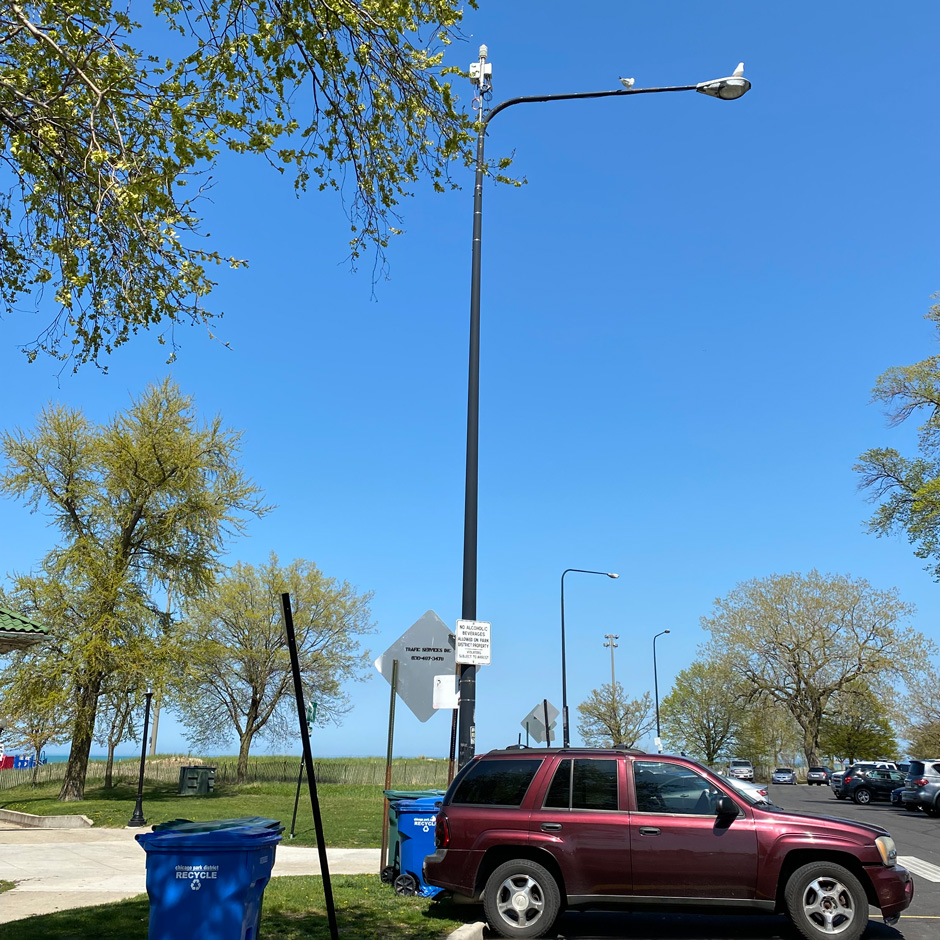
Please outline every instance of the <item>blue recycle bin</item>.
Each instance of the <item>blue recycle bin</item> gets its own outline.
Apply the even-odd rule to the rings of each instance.
[[[435,840],[436,817],[441,805],[441,797],[429,797],[420,799],[399,801],[397,807],[400,842],[400,873],[394,883],[396,892],[402,894],[416,894],[426,897],[433,897],[443,889],[428,885],[423,881],[422,870],[424,859],[435,851]]]
[[[172,829],[136,834],[136,838],[146,853],[146,886],[150,901],[149,940],[257,940],[263,892],[270,878],[283,827],[273,828],[255,825],[231,826],[232,820],[224,820],[216,829]]]

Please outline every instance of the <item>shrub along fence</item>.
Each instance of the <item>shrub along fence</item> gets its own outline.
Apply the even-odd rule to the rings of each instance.
[[[317,783],[383,786],[385,779],[385,761],[380,758],[368,759],[323,759],[313,761]],[[232,784],[236,781],[237,758],[162,758],[158,757],[147,761],[145,768],[145,783],[177,784],[181,766],[212,766],[216,768],[215,784]],[[392,763],[392,783],[395,788],[444,789],[447,784],[448,761],[443,759],[397,758]],[[266,757],[248,761],[246,783],[277,782],[296,782],[302,760],[298,757]],[[62,780],[65,774],[66,762],[42,764],[37,770],[7,768],[0,771],[0,790],[29,785],[35,771],[37,785]],[[123,759],[113,763],[113,783],[137,783],[139,772],[139,759]],[[89,761],[86,784],[97,785],[104,781],[106,761]]]

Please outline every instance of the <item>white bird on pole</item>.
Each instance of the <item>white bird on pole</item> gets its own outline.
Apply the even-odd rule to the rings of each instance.
[[[733,74],[733,77],[742,77],[744,73],[744,63],[740,62],[737,67],[732,74]]]
[[[628,78],[620,77],[619,80],[622,85],[627,89],[632,88],[635,83],[635,78]]]

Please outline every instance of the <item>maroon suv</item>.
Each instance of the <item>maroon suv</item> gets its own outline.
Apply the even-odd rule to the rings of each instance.
[[[436,851],[424,861],[424,880],[459,895],[482,899],[490,926],[505,938],[543,937],[563,909],[619,906],[669,910],[785,912],[807,940],[856,940],[867,925],[869,904],[879,908],[887,923],[894,923],[913,898],[913,883],[907,870],[897,865],[895,843],[885,829],[836,818],[789,812],[745,795],[695,760],[622,749],[523,749],[497,750],[474,758],[457,775],[445,796],[436,829]]]

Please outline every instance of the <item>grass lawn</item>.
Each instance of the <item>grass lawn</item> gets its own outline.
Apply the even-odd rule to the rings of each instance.
[[[344,875],[331,878],[340,940],[371,940],[400,937],[410,940],[439,940],[461,925],[481,918],[481,908],[419,898],[398,896],[375,875]],[[74,909],[4,924],[2,930],[4,940],[128,940],[146,940],[149,920],[149,903],[145,895],[125,901],[89,908]],[[265,890],[258,937],[282,940],[329,940],[329,927],[323,898],[322,881],[317,877],[283,877],[272,879]]]
[[[179,818],[201,820],[259,816],[280,820],[285,827],[285,841],[289,833],[297,784],[271,783],[219,784],[211,794],[185,797],[178,795],[176,784],[144,784],[143,809],[148,826]],[[326,842],[329,847],[380,847],[384,800],[381,786],[319,783],[318,792]],[[0,808],[39,815],[80,814],[89,816],[97,827],[125,827],[133,812],[136,800],[136,786],[121,783],[107,790],[100,786],[87,786],[84,801],[63,803],[57,800],[59,783],[46,783],[36,787],[24,786],[0,791]],[[315,837],[309,792],[305,784],[301,791],[295,834],[292,845],[315,845]]]

